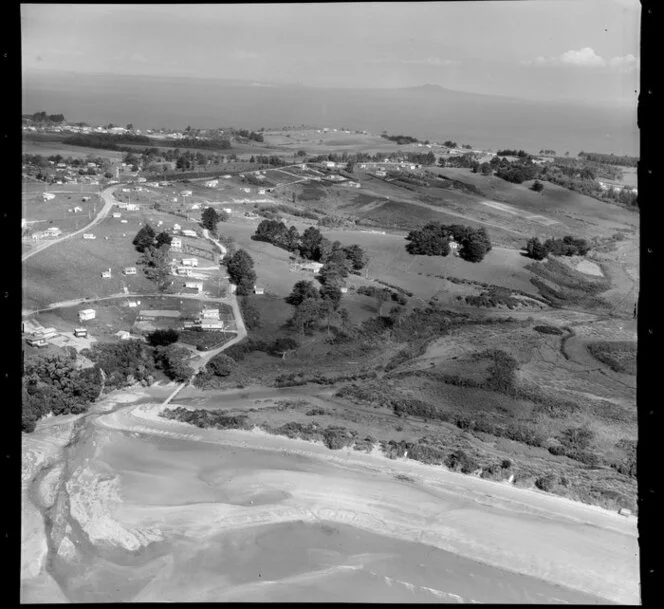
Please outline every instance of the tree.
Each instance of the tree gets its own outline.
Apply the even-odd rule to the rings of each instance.
[[[150,224],[145,224],[138,232],[132,242],[138,252],[142,253],[148,248],[154,245],[155,235],[155,231]]]
[[[237,367],[237,363],[234,359],[223,353],[220,353],[211,359],[208,364],[207,367],[210,372],[216,376],[223,377],[230,375],[232,371]]]
[[[323,238],[319,230],[314,227],[308,227],[302,235],[299,247],[301,256],[306,259],[315,261],[320,260],[320,256],[319,245]]]
[[[328,301],[332,304],[334,311],[338,308],[342,297],[342,293],[339,287],[334,283],[325,283],[320,290],[320,297],[324,300]]]
[[[172,236],[168,232],[164,231],[156,235],[155,241],[155,245],[158,249],[163,246],[170,246],[172,242]]]
[[[535,180],[530,189],[536,192],[540,192],[544,190],[544,185],[539,180]]]
[[[352,161],[348,161],[345,168],[348,173],[353,173],[354,171],[355,163]]]
[[[366,253],[360,246],[353,244],[354,245],[347,246],[342,249],[347,259],[351,262],[353,270],[360,270],[365,267],[368,261],[368,257]]]
[[[239,249],[233,255],[229,256],[226,265],[231,283],[237,285],[237,291],[238,295],[247,295],[252,289],[256,279],[256,274],[254,270],[254,263],[252,258],[245,250]]]
[[[304,280],[295,283],[290,295],[285,298],[286,302],[291,305],[298,306],[305,300],[309,298],[316,299],[320,297],[319,291],[313,282]]]
[[[243,319],[247,328],[250,330],[255,330],[262,327],[260,312],[247,296],[244,296],[239,299],[239,303]]]
[[[277,338],[271,347],[271,350],[275,353],[282,356],[282,359],[285,359],[287,354],[292,352],[299,348],[300,345],[298,341],[291,337],[281,337]]]
[[[194,370],[187,363],[191,355],[188,349],[171,344],[167,346],[155,348],[155,361],[158,367],[161,368],[168,378],[177,382],[185,382],[194,374]]]
[[[211,232],[215,234],[217,225],[219,218],[217,211],[211,207],[207,207],[203,212],[201,218],[201,222],[204,228],[208,229]]]
[[[540,242],[539,238],[533,237],[527,242],[526,249],[527,255],[531,258],[538,260],[543,260],[547,255],[547,249],[544,244]]]
[[[179,334],[177,330],[173,329],[157,329],[146,336],[147,343],[152,347],[165,346],[178,342]]]
[[[461,246],[459,256],[466,261],[475,262],[480,262],[492,248],[486,229],[480,228],[475,230],[470,229],[467,235],[461,241]]]
[[[325,311],[321,299],[307,298],[300,303],[296,308],[290,322],[291,326],[301,333],[310,332],[320,320]]]
[[[168,258],[169,246],[163,245],[160,247],[150,247],[144,250],[141,262],[145,276],[156,284],[159,291],[164,293],[171,286],[173,281],[170,270],[170,263]]]

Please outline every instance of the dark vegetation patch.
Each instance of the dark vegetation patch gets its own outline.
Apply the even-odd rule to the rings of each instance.
[[[479,307],[495,308],[499,306],[504,306],[510,309],[515,309],[519,307],[523,304],[520,300],[514,297],[511,289],[496,286],[484,291],[478,295],[470,295],[465,297],[466,304]]]
[[[632,375],[636,375],[636,363],[637,345],[635,342],[623,341],[598,341],[587,345],[588,351],[599,361],[607,365],[615,372]]]
[[[209,332],[198,329],[186,329],[180,331],[179,341],[196,347],[198,351],[206,351],[218,348],[236,336],[234,333],[214,332]]]
[[[560,328],[548,325],[539,325],[533,327],[533,330],[543,334],[558,335],[562,335],[566,333]]]

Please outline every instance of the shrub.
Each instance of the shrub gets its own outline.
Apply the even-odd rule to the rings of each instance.
[[[551,474],[537,478],[535,481],[535,486],[539,489],[547,492],[551,492],[554,488],[556,483],[556,477]]]
[[[166,346],[177,342],[179,338],[179,334],[177,330],[173,329],[158,329],[146,335],[146,339],[149,344],[154,347],[161,346]]]
[[[460,471],[467,474],[474,472],[480,466],[476,459],[466,453],[465,451],[459,449],[448,455],[445,460],[445,465],[450,469],[454,471]]]

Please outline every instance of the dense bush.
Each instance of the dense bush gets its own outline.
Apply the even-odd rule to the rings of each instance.
[[[231,429],[250,429],[251,427],[247,420],[247,415],[228,415],[220,411],[202,409],[192,410],[182,407],[177,407],[173,409],[165,409],[158,415],[164,418],[175,420],[193,425],[202,428]]]
[[[447,456],[445,460],[445,465],[450,469],[454,471],[460,471],[467,474],[472,473],[479,468],[479,464],[475,458],[469,455],[463,450],[459,449]]]
[[[174,329],[158,329],[146,335],[146,340],[149,345],[154,347],[170,345],[178,341],[179,337],[178,331]]]
[[[544,476],[540,477],[535,480],[535,485],[537,488],[546,492],[551,492],[554,488],[558,479],[554,474],[549,474]]]
[[[102,387],[102,373],[98,367],[79,369],[76,364],[76,352],[34,358],[26,363],[23,378],[22,401],[22,430],[32,433],[38,420],[48,414],[79,414],[86,411],[91,403],[97,399]]]

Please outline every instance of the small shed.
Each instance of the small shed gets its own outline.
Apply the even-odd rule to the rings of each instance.
[[[135,275],[137,274],[137,270],[136,267],[125,267],[124,271],[123,271],[125,275]]]
[[[75,337],[87,337],[88,335],[88,330],[85,328],[76,328],[73,333]]]
[[[95,319],[96,315],[96,311],[93,309],[85,309],[83,310],[79,310],[78,313],[78,317],[79,321],[89,321],[87,320]]]
[[[266,292],[265,291],[264,287],[254,286],[254,293],[258,295],[262,295]]]

